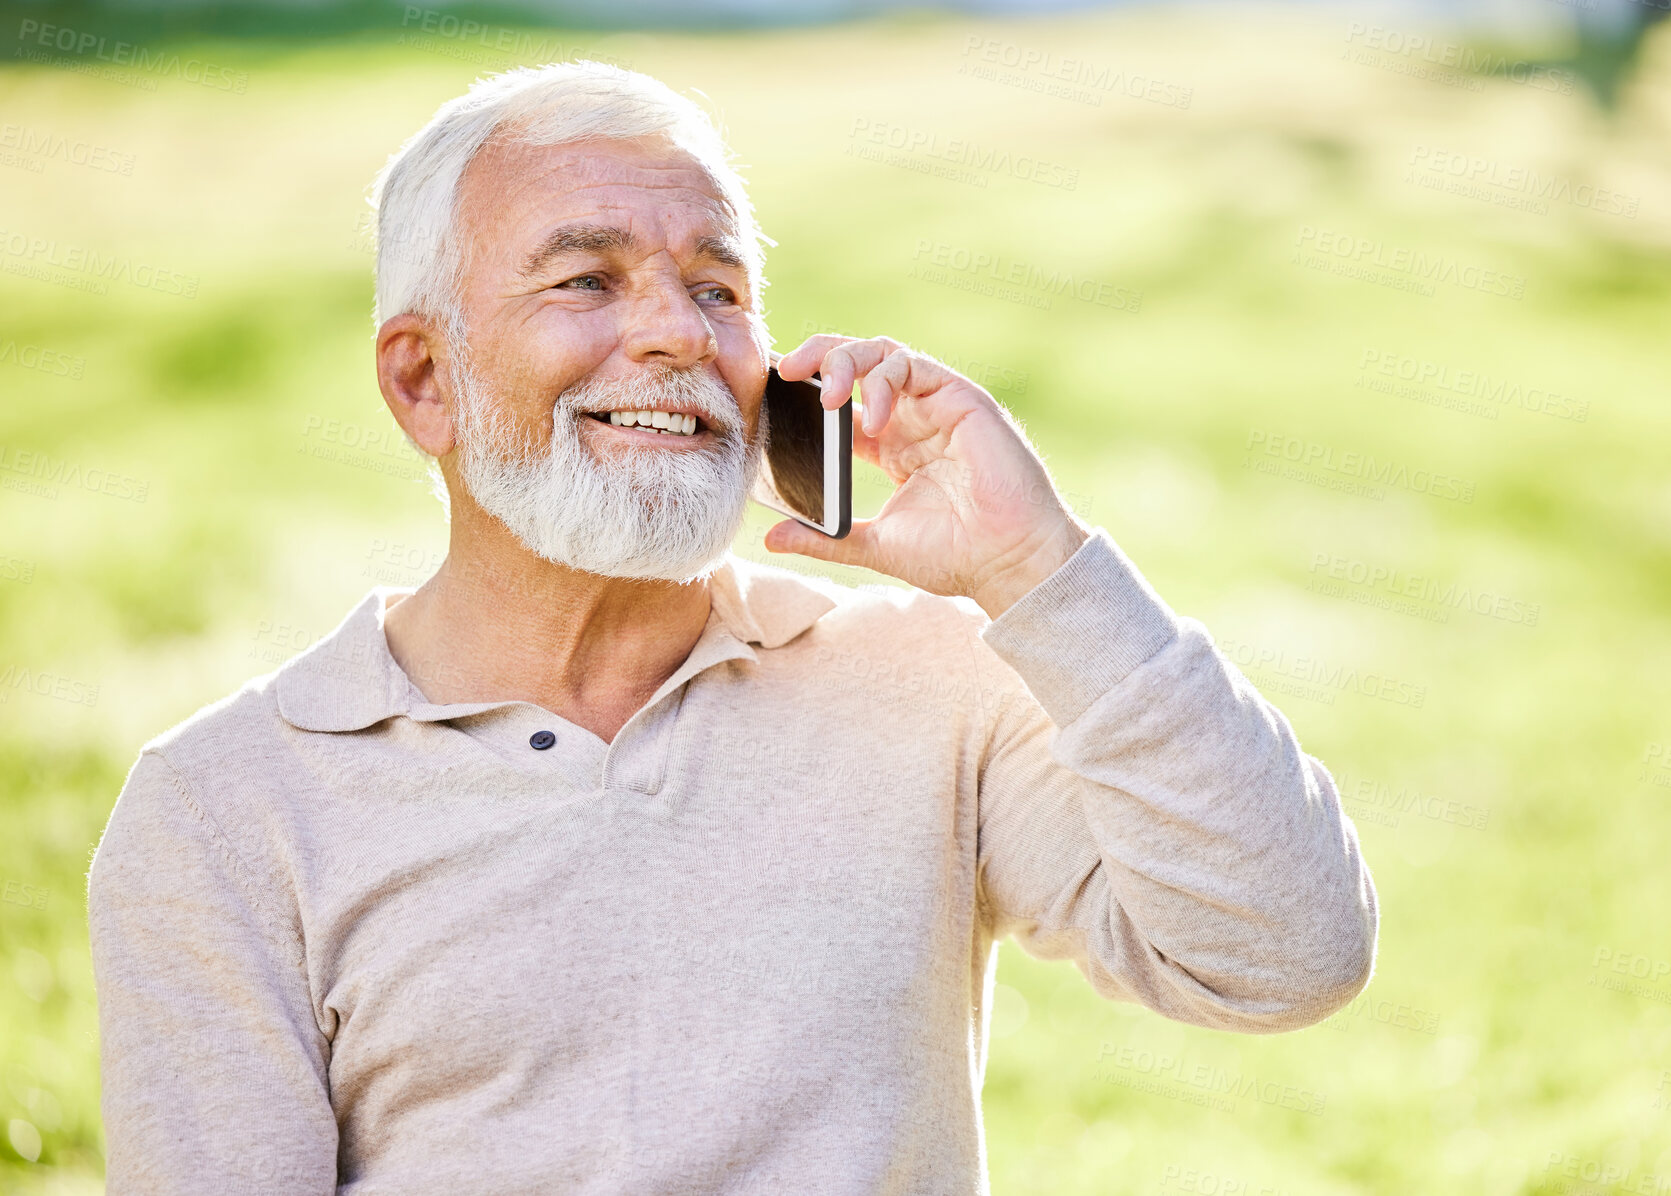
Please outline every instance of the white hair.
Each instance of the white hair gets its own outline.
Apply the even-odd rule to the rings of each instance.
[[[376,212],[376,325],[409,311],[446,321],[449,334],[460,333],[457,306],[464,240],[455,220],[459,180],[474,157],[495,135],[535,147],[659,136],[694,157],[710,176],[735,215],[745,254],[762,286],[763,244],[777,244],[759,230],[743,180],[730,164],[731,152],[702,107],[651,76],[610,64],[581,60],[513,69],[476,81],[466,93],[443,104],[432,119],[391,157],[376,180],[371,201]]]
[[[735,216],[742,249],[754,278],[755,311],[761,310],[764,246],[777,244],[759,229],[743,180],[730,163],[731,151],[701,106],[648,75],[606,63],[578,60],[508,70],[476,81],[466,93],[443,104],[430,121],[393,154],[375,181],[371,201],[375,211],[376,277],[374,320],[378,327],[397,314],[414,313],[439,322],[450,343],[462,351],[467,337],[460,296],[466,239],[457,222],[457,199],[461,178],[478,152],[495,136],[535,147],[659,136],[694,158],[706,171]],[[430,472],[434,490],[445,509],[449,504],[441,474],[431,457]],[[406,439],[422,456],[429,456],[407,432]]]

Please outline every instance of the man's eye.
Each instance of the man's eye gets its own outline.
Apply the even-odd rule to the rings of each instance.
[[[558,285],[564,287],[573,287],[577,289],[601,289],[603,285],[602,279],[595,275],[586,275],[567,280]],[[576,284],[589,284],[597,284],[593,286],[582,286]]]
[[[736,301],[730,289],[723,286],[716,285],[703,288],[697,292],[698,296],[714,294],[720,296],[719,301],[723,303],[730,303]]]

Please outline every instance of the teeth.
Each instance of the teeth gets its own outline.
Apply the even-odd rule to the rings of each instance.
[[[615,426],[631,427],[635,426],[665,434],[689,436],[696,432],[698,420],[694,415],[659,411],[608,411],[609,422]]]

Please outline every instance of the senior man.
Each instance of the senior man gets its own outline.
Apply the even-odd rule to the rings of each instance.
[[[771,528],[766,547],[875,569],[913,586],[855,590],[731,554],[765,436],[762,395],[772,351],[762,316],[761,233],[721,141],[698,107],[649,77],[590,62],[496,75],[450,103],[391,160],[378,186],[377,377],[394,419],[437,466],[451,525],[447,560],[421,587],[375,587],[319,644],[143,746],[90,868],[90,919],[100,1010],[110,1193],[972,1193],[987,1189],[980,1103],[996,941],[1009,934],[1035,957],[1072,961],[1100,995],[1197,1025],[1259,1034],[1308,1026],[1349,1002],[1371,976],[1378,922],[1375,891],[1330,775],[1194,621],[1167,606],[1108,535],[1069,512],[1019,427],[980,386],[890,339],[815,336],[780,360],[785,378],[822,377],[827,406],[858,397],[855,450],[898,484],[879,514],[837,542],[790,521]]]

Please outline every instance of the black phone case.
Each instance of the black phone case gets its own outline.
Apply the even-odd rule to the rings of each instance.
[[[837,530],[833,535],[814,525],[791,510],[780,510],[779,514],[784,514],[830,538],[837,539],[845,538],[851,531],[852,509],[853,402],[850,398],[836,410],[838,430],[838,493],[838,517]],[[777,374],[775,356],[770,368],[771,376],[767,386],[798,386],[802,384],[786,382]],[[815,388],[810,397],[817,402]],[[791,503],[784,501],[784,507],[792,507]]]

